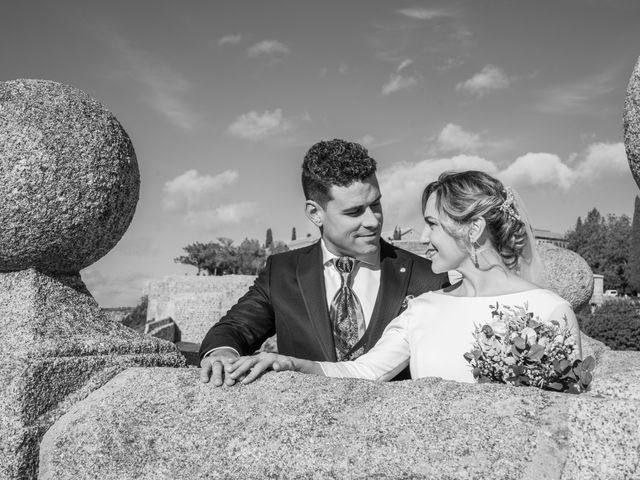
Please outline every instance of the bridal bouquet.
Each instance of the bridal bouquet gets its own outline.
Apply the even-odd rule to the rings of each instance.
[[[493,319],[488,324],[475,327],[473,349],[463,355],[473,368],[473,374],[479,383],[492,382],[507,383],[517,386],[532,386],[561,392],[580,393],[587,389],[592,379],[592,372],[595,366],[595,359],[590,356],[583,360],[575,359],[577,347],[572,333],[557,321],[543,322],[528,311],[528,305],[520,306],[499,306],[496,302],[496,306],[490,305]]]

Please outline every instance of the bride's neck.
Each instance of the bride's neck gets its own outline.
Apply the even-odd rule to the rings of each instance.
[[[497,267],[484,271],[479,269],[472,265],[458,270],[462,277],[461,283],[455,292],[456,295],[472,297],[477,296],[484,296],[509,293],[523,289],[522,279],[510,271]]]

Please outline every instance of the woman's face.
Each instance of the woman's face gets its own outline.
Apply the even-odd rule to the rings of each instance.
[[[463,262],[469,258],[467,251],[462,242],[451,235],[443,228],[442,221],[442,215],[436,208],[436,202],[435,195],[431,195],[426,204],[424,214],[426,225],[423,235],[423,239],[427,241],[427,245],[426,258],[432,261],[432,268],[435,273],[441,273],[457,269]]]

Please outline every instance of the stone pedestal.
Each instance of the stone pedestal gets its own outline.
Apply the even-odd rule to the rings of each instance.
[[[0,479],[36,478],[39,442],[44,432],[71,406],[127,368],[134,366],[184,366],[184,359],[173,344],[149,337],[142,336],[105,316],[93,298],[85,290],[79,276],[51,276],[30,269],[19,272],[0,274]]]

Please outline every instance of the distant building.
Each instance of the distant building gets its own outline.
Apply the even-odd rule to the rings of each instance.
[[[538,229],[534,229],[534,234],[537,244],[549,243],[557,246],[563,248],[567,248],[568,242],[564,234],[549,231],[549,230]]]

